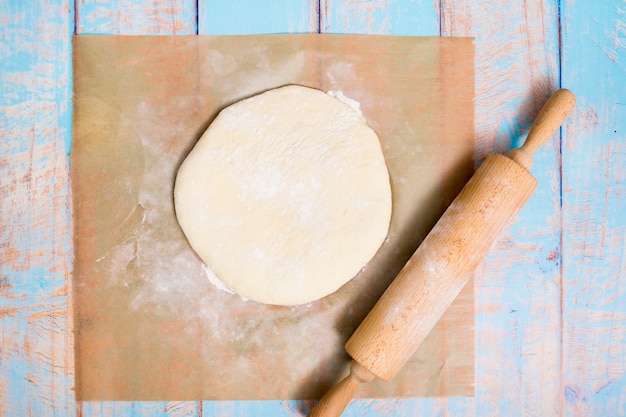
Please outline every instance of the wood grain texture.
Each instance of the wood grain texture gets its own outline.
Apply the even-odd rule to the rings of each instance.
[[[69,415],[73,409],[73,355],[71,331],[71,308],[69,275],[71,267],[71,222],[68,207],[68,163],[65,153],[65,139],[70,133],[70,34],[73,6],[65,0],[24,2],[17,0],[1,2],[0,7],[0,48],[2,56],[0,78],[2,93],[0,97],[0,194],[0,374],[0,416],[36,416]]]
[[[477,273],[476,398],[355,401],[345,415],[388,416],[444,415],[449,416],[614,416],[626,413],[626,307],[624,278],[626,221],[625,179],[625,8],[624,1],[553,0],[541,2],[457,0],[324,0],[310,1],[294,25],[280,7],[265,9],[251,1],[234,10],[242,17],[223,16],[230,23],[223,29],[202,29],[201,33],[246,33],[248,22],[283,20],[267,31],[301,27],[313,30],[317,9],[322,14],[317,26],[324,32],[344,32],[476,36],[477,56],[476,113],[477,159],[520,140],[542,101],[561,82],[580,98],[573,120],[563,130],[562,160],[558,143],[542,148],[533,171],[541,185],[535,197]],[[0,97],[0,402],[0,416],[145,416],[300,416],[311,406],[303,402],[87,403],[76,409],[73,397],[73,365],[70,308],[71,231],[65,150],[70,132],[70,36],[75,27],[72,13],[76,10],[76,33],[192,34],[210,20],[217,21],[228,8],[203,22],[209,2],[195,1],[6,0],[0,4],[0,81],[3,93]],[[559,21],[562,25],[562,62],[559,47]]]
[[[77,34],[108,34],[131,35],[189,35],[197,33],[196,12],[196,0],[110,0],[106,1],[92,0],[75,0],[76,14],[75,25]]]
[[[437,14],[439,7],[438,1],[415,0],[320,0],[320,33],[353,33],[387,35],[422,36],[437,36],[441,32]]]
[[[516,222],[495,246],[476,276],[477,326],[476,415],[547,416],[558,414],[558,403],[560,358],[560,236],[559,141],[558,136],[538,151],[532,171],[540,185],[532,199],[520,213]],[[444,1],[441,8],[442,31],[444,35],[476,35],[476,160],[481,160],[487,153],[518,145],[546,97],[558,88],[559,66],[558,2],[534,2],[512,1],[505,2]]]
[[[615,0],[599,3],[566,0],[562,7],[563,37],[563,84],[577,92],[579,104],[574,117],[564,130],[563,143],[563,343],[562,407],[561,415],[570,417],[623,415],[626,411],[626,137],[626,2]]]

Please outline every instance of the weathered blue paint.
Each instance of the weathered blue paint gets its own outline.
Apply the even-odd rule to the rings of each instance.
[[[310,33],[318,31],[318,20],[317,3],[304,0],[293,0],[287,1],[275,0],[259,2],[254,0],[232,1],[210,0],[203,0],[198,3],[198,33],[204,35],[266,34],[271,33]]]
[[[132,35],[192,35],[197,33],[197,17],[196,8],[197,0],[179,0],[165,1],[143,0],[109,0],[105,1],[89,0],[74,1],[77,13],[76,24],[76,34],[109,34]]]
[[[612,416],[625,414],[626,405],[626,231],[626,3],[618,0],[596,2],[578,1],[564,1],[562,8],[563,36],[563,84],[577,93],[578,101],[575,117],[564,129],[563,146],[563,349],[563,376],[564,416]]]
[[[417,1],[403,0],[336,1],[306,2],[201,1],[185,0],[170,2],[138,1],[6,0],[0,3],[0,194],[0,416],[70,416],[78,414],[72,391],[73,382],[68,287],[68,272],[71,268],[71,227],[65,153],[70,143],[71,118],[70,35],[74,30],[73,10],[78,9],[78,33],[176,34],[212,34],[305,32],[364,33],[403,35],[465,35],[477,37],[476,86],[477,158],[520,142],[539,105],[560,82],[577,94],[579,102],[574,116],[564,129],[561,148],[557,141],[539,151],[533,171],[540,183],[536,194],[479,269],[476,282],[476,398],[455,399],[358,400],[346,411],[346,416],[477,416],[496,415],[519,416],[612,416],[626,413],[626,243],[626,4],[621,0],[569,0],[542,2]],[[297,416],[309,404],[295,401],[209,402],[86,403],[78,408],[84,416],[196,416]],[[559,48],[559,19],[562,25],[562,57]]]
[[[476,274],[476,401],[472,408],[472,415],[557,415],[559,407],[558,388],[559,359],[560,275],[559,255],[560,239],[559,139],[557,134],[551,142],[545,145],[537,152],[532,173],[538,180],[538,189],[496,245]],[[558,30],[558,2],[468,2],[464,7],[452,1],[442,1],[442,26],[444,35],[476,36],[476,93],[475,106],[477,162],[493,151],[502,152],[521,143],[540,106],[551,92],[558,88],[559,35]],[[450,414],[463,415],[462,411],[454,409]]]
[[[0,414],[10,416],[40,415],[45,416],[73,415],[73,401],[70,394],[73,383],[71,351],[68,351],[70,314],[67,294],[68,272],[71,267],[71,238],[70,213],[66,204],[68,198],[66,149],[71,133],[70,37],[73,30],[73,3],[63,0],[25,2],[17,0],[9,0],[0,3],[0,90],[0,199],[0,278],[0,339]]]
[[[320,29],[322,33],[348,33],[411,36],[438,36],[441,32],[438,18],[439,8],[438,2],[419,0],[362,1],[340,0],[320,0]]]

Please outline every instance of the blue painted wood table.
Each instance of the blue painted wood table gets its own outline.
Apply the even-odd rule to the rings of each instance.
[[[77,403],[74,396],[72,314],[72,227],[67,148],[71,137],[72,89],[71,37],[75,34],[228,34],[308,32],[476,37],[475,156],[478,161],[491,151],[504,151],[524,135],[538,109],[552,91],[563,85],[576,93],[579,105],[552,143],[540,150],[533,171],[540,184],[538,191],[476,272],[475,397],[355,401],[345,415],[390,416],[614,416],[626,414],[626,65],[626,3],[622,0],[551,0],[532,2],[517,0],[320,0],[258,1],[171,0],[1,0],[0,9],[0,416],[294,416],[302,406],[295,401],[243,402],[195,402]]]

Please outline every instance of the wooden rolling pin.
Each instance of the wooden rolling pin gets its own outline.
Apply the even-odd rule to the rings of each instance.
[[[453,202],[345,345],[346,350],[353,359],[350,366],[350,374],[327,393],[310,413],[309,417],[322,417],[339,416],[348,404],[359,385],[376,377],[389,381],[394,377],[422,342],[461,290],[510,220],[530,198],[537,186],[537,181],[529,172],[533,162],[533,153],[558,129],[575,105],[575,96],[569,90],[561,89],[552,95],[541,110],[522,147],[511,151],[506,155],[490,154]]]

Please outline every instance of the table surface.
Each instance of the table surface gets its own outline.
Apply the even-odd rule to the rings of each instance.
[[[0,416],[221,416],[298,416],[312,404],[297,401],[96,403],[76,403],[74,393],[72,314],[72,224],[67,152],[71,139],[72,87],[71,37],[75,34],[232,34],[306,32],[476,37],[476,93],[475,100],[476,160],[521,142],[540,106],[551,92],[561,86],[573,90],[579,99],[576,109],[554,140],[538,152],[532,173],[539,179],[539,189],[475,273],[476,347],[475,397],[354,401],[346,416],[403,416],[426,415],[465,416],[613,416],[626,414],[626,281],[622,277],[626,269],[626,4],[623,0],[524,1],[520,0],[312,0],[222,1],[210,0],[1,0],[0,5],[0,268]]]

